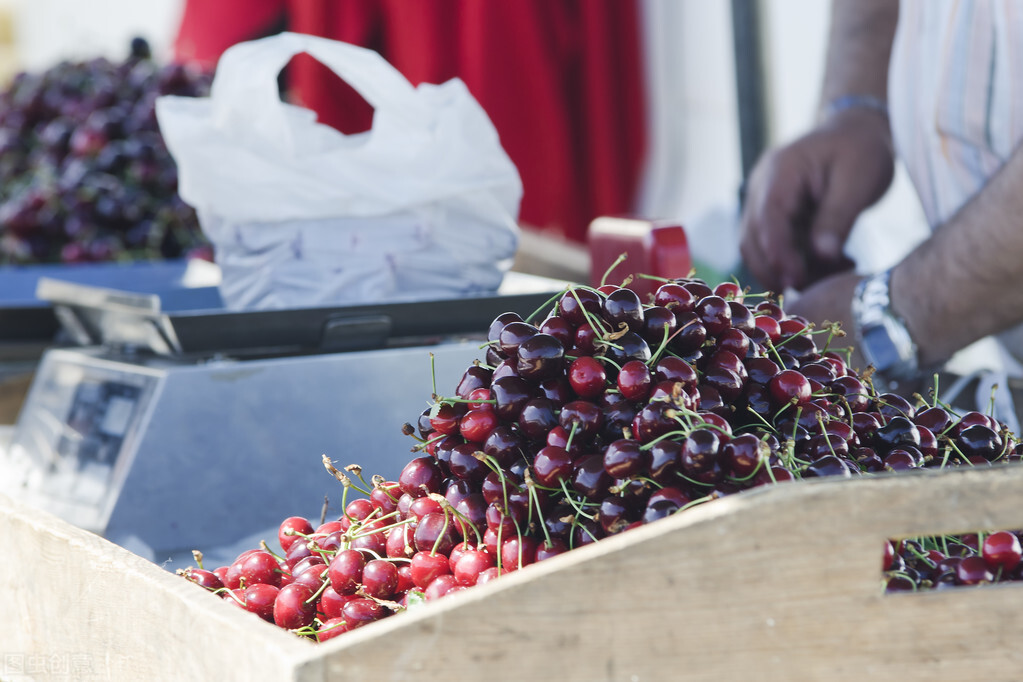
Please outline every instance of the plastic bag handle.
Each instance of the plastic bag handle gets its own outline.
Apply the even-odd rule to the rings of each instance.
[[[267,38],[236,44],[224,52],[218,64],[210,95],[215,121],[227,129],[236,121],[245,120],[249,126],[253,125],[272,141],[279,135],[290,135],[290,128],[285,112],[287,105],[279,99],[277,76],[295,55],[307,53],[329,68],[363,97],[376,110],[382,110],[409,125],[422,127],[431,125],[431,111],[420,104],[415,89],[407,79],[375,51],[320,37],[289,32],[285,32]]]

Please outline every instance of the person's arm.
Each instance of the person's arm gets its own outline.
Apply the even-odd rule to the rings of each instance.
[[[886,95],[888,64],[898,13],[898,0],[834,0],[832,8],[832,19],[819,125],[807,135],[786,146],[769,151],[756,165],[749,181],[743,219],[741,249],[747,268],[762,284],[779,292],[786,287],[802,288],[820,276],[851,267],[842,257],[842,249],[857,215],[880,198],[889,187],[894,173],[894,156],[887,116],[870,108],[854,107],[835,112],[827,106],[838,98],[850,96],[867,97],[884,102]]]
[[[891,284],[893,309],[902,316],[912,337],[917,342],[921,365],[931,365],[945,360],[958,350],[983,337],[1003,331],[1023,320],[1023,175],[1023,151],[1018,146],[1008,161],[983,189],[928,239],[907,256],[893,271]]]
[[[1023,322],[1023,225],[1023,147],[1018,147],[1002,169],[955,215],[893,268],[890,283],[891,308],[904,322],[917,347],[919,364],[924,368],[938,366],[956,352],[975,341]],[[856,346],[850,307],[854,290],[861,277],[851,273],[843,273],[818,282],[785,307],[789,313],[802,315],[819,324],[825,321],[839,321],[848,334],[840,343]],[[852,365],[864,369],[863,357],[854,353]]]
[[[825,107],[829,102],[846,95],[861,95],[872,96],[884,102],[887,98],[888,67],[898,16],[898,0],[834,0],[831,9],[831,22],[824,80],[821,95],[821,106]]]

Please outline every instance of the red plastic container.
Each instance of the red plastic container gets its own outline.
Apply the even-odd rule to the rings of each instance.
[[[658,281],[639,277],[640,274],[663,278],[674,278],[687,276],[693,267],[690,252],[684,229],[679,223],[672,221],[631,217],[599,217],[592,221],[589,227],[587,239],[591,262],[591,285],[598,286],[608,270],[623,253],[627,258],[607,274],[606,283],[620,284],[630,275],[634,276],[628,287],[637,292],[644,301],[660,286]]]

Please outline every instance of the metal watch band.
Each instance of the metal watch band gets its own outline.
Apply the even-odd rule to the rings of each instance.
[[[852,311],[858,347],[869,364],[874,366],[879,376],[886,381],[900,382],[915,378],[920,374],[917,348],[904,323],[892,310],[890,295],[890,269],[863,279],[856,288],[852,303]]]

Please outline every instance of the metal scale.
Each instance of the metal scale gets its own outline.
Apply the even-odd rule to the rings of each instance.
[[[321,466],[322,453],[340,465],[359,463],[367,476],[396,477],[411,456],[412,439],[400,433],[403,422],[414,422],[430,400],[435,372],[438,392],[451,392],[467,366],[483,355],[479,347],[492,318],[509,309],[528,315],[564,286],[563,282],[510,273],[497,295],[453,300],[417,301],[343,307],[247,312],[226,311],[213,286],[146,295],[49,279],[39,280],[38,296],[51,302],[60,324],[78,346],[45,352],[5,453],[0,448],[0,492],[23,499],[123,545],[140,541],[156,552],[173,552],[234,542],[294,514],[317,516],[326,495],[338,509],[342,488]]]

